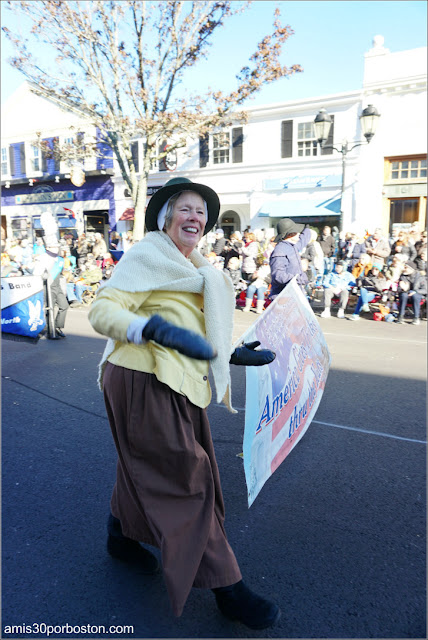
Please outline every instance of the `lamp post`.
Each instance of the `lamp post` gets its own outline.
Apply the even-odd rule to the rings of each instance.
[[[367,143],[361,141],[349,146],[348,141],[344,140],[340,148],[333,145],[326,145],[332,122],[331,116],[327,113],[325,109],[321,109],[315,118],[314,122],[315,134],[317,141],[322,149],[333,149],[342,154],[342,173],[341,196],[339,230],[343,231],[343,210],[346,166],[346,158],[347,154],[357,147],[370,142],[374,135],[380,115],[377,110],[373,105],[368,105],[362,112],[359,117],[362,131]]]

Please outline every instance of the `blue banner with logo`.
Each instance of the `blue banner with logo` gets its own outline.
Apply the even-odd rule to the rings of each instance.
[[[21,277],[15,277],[3,278],[1,284],[1,326],[2,332],[35,338],[39,335],[46,325],[44,306],[44,296],[43,279],[39,276],[23,276]]]

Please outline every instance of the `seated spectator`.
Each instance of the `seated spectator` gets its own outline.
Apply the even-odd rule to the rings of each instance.
[[[110,236],[109,249],[115,251],[119,250],[118,247],[120,240],[120,235],[117,231],[113,231]]]
[[[259,245],[255,238],[255,234],[251,232],[247,232],[245,236],[246,238],[246,244],[241,249],[241,253],[243,258],[242,269],[242,277],[247,283],[251,283],[252,279],[252,275],[256,269],[256,264],[255,260],[259,253]]]
[[[218,257],[222,254],[226,244],[226,240],[224,237],[224,233],[223,229],[219,228],[215,230],[215,238],[216,238],[212,248],[212,252],[214,252]]]
[[[265,234],[265,231],[261,229],[255,229],[254,232],[255,238],[259,245],[259,252],[263,253],[266,248],[268,244],[268,241]]]
[[[21,276],[23,273],[19,267],[19,266],[15,261],[11,260],[10,255],[6,252],[1,253],[1,277]]]
[[[273,236],[269,238],[267,243],[266,248],[263,253],[264,257],[268,260],[270,260],[270,258],[276,246],[275,237],[276,236]]]
[[[409,241],[414,247],[421,239],[421,232],[418,228],[414,228],[413,225],[409,232],[407,229],[409,237]]]
[[[354,312],[349,318],[354,321],[359,320],[359,315],[361,311],[366,312],[370,312],[369,302],[370,302],[378,295],[389,288],[389,284],[384,274],[377,267],[373,266],[367,276],[363,276],[357,280],[357,285],[359,288],[359,297]]]
[[[321,278],[324,272],[324,254],[320,244],[317,239],[317,232],[311,228],[311,237],[305,249],[301,255],[301,258],[307,260],[311,268],[309,272],[311,274],[313,269],[315,275],[315,281],[317,278]],[[309,276],[307,270],[303,269],[307,273],[309,281]],[[303,268],[303,262],[302,265]]]
[[[385,260],[390,254],[391,250],[388,240],[382,236],[382,228],[376,228],[372,236],[369,236],[365,241],[366,253],[370,256],[372,265],[377,266],[381,270],[384,268]]]
[[[102,279],[105,280],[109,279],[111,277],[115,264],[112,256],[111,253],[107,252],[108,253],[104,254],[103,259],[101,264],[102,274]]]
[[[85,233],[82,233],[78,238],[76,248],[76,252],[78,257],[77,262],[79,269],[86,261],[86,259],[89,252],[89,244]]]
[[[415,248],[417,252],[417,255],[420,255],[420,252],[427,249],[427,232],[425,229],[421,234],[420,240],[415,241]]]
[[[262,314],[265,302],[265,294],[271,281],[270,268],[264,256],[259,256],[255,258],[256,270],[251,275],[251,281],[247,286],[244,312],[249,312],[252,305],[254,293],[257,293],[257,306],[256,313]]]
[[[228,265],[224,267],[224,271],[228,274],[232,281],[236,295],[241,291],[247,287],[242,279],[240,261],[239,257],[233,256],[228,260],[227,264]]]
[[[427,254],[427,250],[426,248],[421,250],[420,254],[416,257],[415,262],[417,270],[422,273],[422,275],[426,276],[426,270]]]
[[[394,255],[400,253],[405,257],[406,261],[412,261],[416,258],[417,254],[414,244],[410,241],[410,237],[408,233],[402,230],[400,230],[398,234],[398,238],[396,242],[392,245],[391,250],[391,254]]]
[[[211,252],[205,256],[206,258],[214,267],[215,268],[219,270],[223,270],[224,266],[224,258],[220,256],[217,256],[213,251]]]
[[[231,258],[236,257],[239,259],[241,250],[243,246],[242,237],[238,231],[231,234],[230,238],[226,242],[223,251],[221,255],[225,260],[224,264],[224,268],[228,268],[228,263]]]
[[[398,240],[398,236],[399,230],[398,228],[393,228],[389,237],[389,241],[390,247]]]
[[[105,241],[101,233],[97,232],[95,234],[95,241],[92,248],[92,252],[95,258],[98,259],[104,255],[107,251],[107,246]]]
[[[33,245],[33,256],[37,256],[36,255],[45,253],[46,251],[43,241],[41,237],[37,237]]]
[[[22,254],[21,239],[13,238],[7,252],[10,258],[11,262],[20,265],[22,264]]]
[[[398,323],[403,324],[406,307],[408,300],[410,299],[413,307],[414,317],[412,324],[416,325],[420,325],[420,304],[422,299],[427,293],[427,284],[426,277],[421,272],[416,270],[416,264],[411,261],[407,261],[404,267],[403,273],[400,279],[398,288],[399,306],[399,314],[397,320]]]
[[[70,307],[74,308],[83,306],[82,294],[88,287],[80,278],[79,276],[75,276],[69,269],[63,269],[62,274],[65,280],[66,284],[66,296],[69,303]]]
[[[338,318],[345,318],[345,311],[349,297],[349,291],[351,286],[355,285],[355,281],[351,273],[345,270],[343,265],[340,261],[336,263],[334,270],[324,277],[323,285],[324,289],[324,304],[325,308],[320,317],[327,318],[331,316],[331,303],[334,296],[339,296],[340,304],[337,315]]]
[[[122,250],[125,252],[129,250],[134,243],[133,234],[131,231],[125,232],[127,233],[122,234]]]
[[[330,226],[324,226],[322,233],[319,237],[318,240],[324,255],[324,275],[329,274],[332,270],[334,266],[334,255],[336,247],[335,239],[332,235]]]
[[[33,248],[28,239],[24,237],[21,241],[22,254],[21,259],[22,261],[22,265],[24,268],[32,265],[33,253]]]
[[[398,287],[398,283],[404,268],[405,260],[403,255],[399,254],[395,254],[390,262],[383,272],[389,285],[389,290],[396,291]]]
[[[306,274],[308,281],[304,287],[305,290],[309,300],[312,298],[313,290],[315,287],[317,282],[318,274],[314,267],[307,258],[301,257],[301,261],[302,271]]]
[[[356,233],[351,232],[345,235],[345,239],[339,241],[338,259],[344,263],[344,267],[349,271],[352,272],[352,270],[358,262],[361,255],[365,253],[365,247],[364,238],[358,237]]]
[[[353,268],[351,272],[353,276],[355,281],[363,275],[367,275],[373,266],[371,262],[370,256],[368,254],[362,253],[357,263]]]
[[[205,257],[211,252],[215,241],[215,233],[211,230],[200,240],[197,247],[199,252]]]

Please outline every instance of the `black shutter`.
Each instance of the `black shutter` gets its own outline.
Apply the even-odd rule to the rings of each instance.
[[[139,152],[138,141],[136,141],[131,143],[130,147],[135,171],[137,174],[139,171]]]
[[[78,160],[79,162],[84,163],[85,152],[84,143],[84,132],[78,132],[76,138],[77,148]]]
[[[204,136],[200,136],[199,141],[199,165],[201,169],[207,166],[209,158],[209,134],[205,134]]]
[[[326,144],[326,146],[330,146],[333,145],[334,131],[334,115],[331,116],[332,123],[329,134]],[[331,148],[321,148],[321,155],[329,155],[333,153],[333,149]]]
[[[10,174],[11,176],[15,176],[15,162],[14,151],[14,147],[11,145],[9,148],[9,156],[10,170]]]
[[[59,140],[58,136],[57,136],[53,138],[52,144],[54,160],[54,171],[60,171],[60,154],[58,146],[59,146]]]
[[[287,158],[292,157],[292,148],[293,126],[293,120],[281,121],[281,158]]]
[[[167,169],[165,159],[165,157],[163,157],[163,158],[159,160],[159,171],[166,171]],[[159,147],[159,154],[165,151],[165,150],[167,146],[167,142],[165,141],[163,141]]]
[[[239,163],[243,161],[243,127],[236,127],[232,129],[232,163]]]
[[[47,172],[47,155],[44,149],[42,149],[41,154],[41,165],[42,163],[41,171],[43,172]]]
[[[20,146],[20,161],[21,175],[26,175],[25,156],[25,143],[21,143]]]

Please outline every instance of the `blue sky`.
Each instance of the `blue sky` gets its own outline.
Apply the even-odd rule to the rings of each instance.
[[[193,91],[205,89],[209,86],[226,91],[234,88],[234,74],[246,64],[257,43],[271,29],[273,12],[276,5],[280,5],[283,22],[290,25],[295,32],[283,47],[282,64],[299,64],[304,68],[304,72],[265,87],[247,106],[252,106],[355,90],[361,87],[363,77],[364,55],[371,47],[374,36],[380,34],[385,38],[384,46],[392,52],[426,46],[427,36],[427,4],[424,0],[388,1],[351,1],[309,1],[274,2],[257,0],[245,13],[232,18],[217,35],[207,60],[202,61],[190,71],[183,81],[183,88]],[[3,103],[24,80],[23,76],[11,68],[7,62],[11,49],[2,36],[1,73],[1,99]],[[2,25],[11,26],[9,12],[2,9]]]

